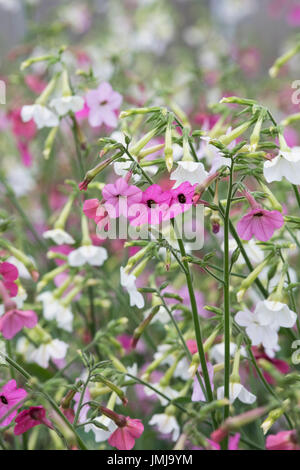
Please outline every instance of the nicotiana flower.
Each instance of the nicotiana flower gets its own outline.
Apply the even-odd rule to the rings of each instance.
[[[59,125],[59,119],[57,115],[52,111],[45,106],[38,104],[31,105],[27,105],[23,106],[21,113],[22,121],[27,122],[33,119],[38,129],[45,127],[55,127]]]
[[[284,223],[284,219],[282,214],[276,210],[271,211],[264,209],[258,204],[250,193],[244,192],[245,197],[247,198],[251,206],[251,210],[238,222],[237,229],[239,236],[244,240],[250,240],[253,236],[262,241],[268,241],[273,235],[276,229],[278,229],[282,227]]]
[[[193,198],[195,191],[196,185],[192,186],[188,181],[175,188],[171,190],[171,197],[170,206],[165,216],[165,220],[171,219],[184,212],[190,209],[193,203]]]
[[[37,324],[38,318],[35,312],[31,310],[20,310],[16,308],[11,308],[13,309],[7,311],[0,319],[0,330],[3,335],[6,339],[12,339],[18,332],[22,330],[23,327],[32,328]]]
[[[27,392],[21,388],[17,388],[16,381],[12,379],[8,383],[4,385],[0,391],[0,427],[4,427],[10,424],[11,422],[17,414],[17,409],[22,405],[21,401],[27,396]],[[8,413],[11,408],[15,408],[5,419],[1,421],[2,418]]]
[[[293,327],[295,323],[297,318],[297,314],[291,310],[289,308],[286,304],[278,301],[267,300],[263,300],[256,305],[255,311],[261,324],[268,324],[278,328],[282,327],[289,328]]]
[[[256,396],[254,395],[245,388],[242,384],[238,383],[230,383],[229,400],[231,404],[237,399],[239,399],[242,403],[249,404],[253,404],[256,400]],[[224,398],[224,386],[222,386],[217,389],[217,399],[219,400]]]
[[[145,224],[154,225],[161,223],[167,210],[168,210],[171,199],[171,191],[164,191],[158,184],[153,184],[146,189],[142,194],[142,199],[140,203],[132,205],[129,210],[129,214],[130,222],[133,226],[137,226]]]
[[[264,253],[262,249],[257,245],[254,239],[250,239],[248,243],[244,243],[243,245],[248,257],[249,257],[250,261],[257,264],[261,263],[264,259]],[[236,241],[234,239],[230,239],[229,242],[229,250],[232,254],[235,251],[238,246]],[[236,261],[237,264],[245,264],[245,262],[244,258],[241,253]],[[222,249],[224,252],[224,243],[222,243]]]
[[[266,439],[266,450],[300,450],[300,445],[298,439],[296,430],[290,430],[288,431],[281,431],[276,434],[272,435],[268,435]]]
[[[114,184],[109,184],[104,187],[102,191],[103,198],[105,199],[104,205],[110,217],[116,218],[122,215],[127,218],[128,216],[128,209],[131,205],[136,204],[141,202],[142,198],[142,191],[134,185],[128,185],[127,181],[123,178],[119,178]]]
[[[84,106],[84,100],[82,97],[75,95],[72,95],[68,96],[64,96],[57,98],[52,99],[50,103],[50,107],[54,108],[54,109],[59,116],[67,115],[70,111],[71,112],[75,113],[81,110]]]
[[[12,264],[8,262],[3,262],[1,263],[0,264],[0,276],[2,276],[3,281],[2,281],[9,294],[11,297],[15,297],[17,295],[18,291],[18,287],[16,283],[13,281],[17,280],[18,276],[18,269]]]
[[[150,418],[149,425],[151,425],[156,426],[159,432],[163,434],[172,434],[172,440],[176,442],[178,438],[180,433],[180,428],[175,416],[165,413],[161,413],[163,414],[154,414],[151,419]]]
[[[276,157],[271,160],[265,161],[263,170],[264,176],[267,182],[270,183],[274,181],[281,181],[284,177],[291,183],[296,185],[300,184],[300,147],[295,147],[290,149],[290,151],[281,151]]]
[[[223,342],[216,344],[210,349],[209,354],[211,359],[217,363],[223,363],[224,361],[224,342]],[[230,356],[233,357],[236,351],[237,345],[234,343],[230,342]],[[241,347],[241,354],[242,356],[246,356],[246,351],[244,347]]]
[[[102,415],[101,417],[97,417],[92,421],[95,421],[107,427],[108,429],[107,431],[96,426],[96,425],[92,424],[88,424],[84,426],[85,432],[90,432],[88,431],[92,430],[94,434],[94,438],[96,442],[102,442],[107,441],[110,435],[117,429],[117,425],[115,424],[113,420],[112,420],[106,416]]]
[[[144,430],[144,427],[142,423],[139,419],[131,419],[130,417],[126,417],[125,422],[114,431],[109,438],[108,442],[111,446],[115,447],[119,450],[130,450],[134,447],[135,443],[135,439],[139,438],[142,434]]]
[[[203,164],[199,162],[189,161],[179,161],[176,170],[173,171],[170,176],[170,179],[175,181],[173,188],[176,188],[185,182],[189,182],[192,185],[197,184],[201,184],[205,180],[209,173],[206,172]]]
[[[204,393],[197,377],[198,376],[195,376],[193,384],[193,389],[192,400],[193,402],[202,401],[206,401],[206,399]],[[207,362],[207,368],[210,382],[212,390],[214,390],[214,385],[213,381],[214,373],[213,365],[209,362]],[[205,389],[205,387],[202,372],[202,370],[201,365],[198,369],[198,371],[202,380],[202,383]]]
[[[43,303],[43,314],[44,318],[50,321],[56,319],[58,327],[70,332],[72,331],[73,315],[70,307],[65,306],[55,297],[51,291],[46,291],[38,295],[37,299]]]
[[[179,396],[179,392],[169,386],[163,386],[159,383],[152,384],[157,390],[171,399],[175,399]],[[167,399],[165,399],[162,395],[158,394],[154,391],[147,387],[144,387],[144,391],[147,396],[151,397],[152,395],[156,395],[157,397],[160,401],[162,406],[166,406],[168,403]]]
[[[88,119],[89,123],[92,127],[97,127],[103,124],[107,125],[109,127],[117,127],[117,118],[116,114],[119,109],[122,102],[122,96],[118,92],[114,91],[109,83],[104,82],[99,85],[97,89],[89,91],[86,96],[86,101],[88,106],[90,110]]]
[[[272,349],[276,348],[278,341],[278,336],[277,332],[278,328],[277,324],[261,322],[262,318],[258,314],[258,308],[253,313],[246,309],[244,311],[240,311],[236,314],[235,319],[236,323],[246,328],[246,332],[254,346],[261,344],[268,349]]]
[[[68,261],[70,266],[75,267],[79,267],[85,265],[83,264],[88,264],[92,266],[102,266],[105,261],[106,261],[108,257],[107,250],[104,248],[91,245],[86,246],[82,246],[77,249],[73,250],[68,256]]]
[[[136,277],[132,274],[127,274],[124,267],[120,268],[121,283],[122,287],[124,287],[127,291],[129,295],[130,299],[130,306],[137,306],[137,308],[143,308],[145,304],[144,299],[142,295],[137,289],[135,284],[136,280]]]
[[[61,359],[65,358],[69,345],[62,341],[58,339],[54,339],[46,343],[43,343],[36,349],[32,352],[31,357],[31,361],[36,363],[43,368],[47,368],[49,364],[50,359],[54,360]]]
[[[16,424],[14,428],[14,434],[19,435],[24,433],[30,429],[38,425],[43,424],[47,426],[48,428],[53,429],[53,425],[51,423],[46,417],[46,411],[43,406],[31,406],[31,407],[20,412],[15,419]]]
[[[55,229],[49,230],[43,233],[43,237],[46,239],[52,239],[57,245],[66,244],[72,244],[76,243],[72,236],[68,234],[65,230],[57,228],[58,229]]]

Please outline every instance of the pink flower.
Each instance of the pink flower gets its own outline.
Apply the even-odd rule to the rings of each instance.
[[[0,263],[0,275],[3,279],[3,283],[8,292],[11,297],[15,297],[17,295],[18,291],[18,287],[16,283],[14,282],[18,277],[18,269],[12,264],[8,262],[2,262],[4,263]]]
[[[229,437],[228,446],[228,450],[238,450],[238,447],[240,439],[240,433],[236,433],[235,435]],[[212,449],[210,450],[221,450],[221,448],[220,444],[214,441],[215,440],[208,439],[208,441]],[[199,450],[204,450],[201,448],[196,448]]]
[[[68,245],[64,244],[61,245],[56,245],[49,248],[49,251],[67,256],[74,250]],[[54,258],[54,262],[58,265],[56,266],[60,266],[66,263],[67,262],[63,259],[58,258]]]
[[[190,339],[186,341],[187,349],[188,347],[189,351],[192,355],[196,353],[198,351],[197,344],[196,340]]]
[[[46,417],[46,412],[43,406],[33,406],[28,409],[21,411],[15,419],[16,425],[14,429],[14,434],[19,435],[24,433],[30,429],[38,425],[43,424],[53,430],[53,426],[51,423]]]
[[[131,205],[136,204],[141,202],[143,193],[140,189],[133,185],[128,185],[127,181],[123,178],[119,178],[114,184],[109,184],[104,187],[102,193],[103,197],[105,201],[104,205],[108,213],[111,218],[116,218],[122,215],[126,218],[128,215],[128,209]]]
[[[253,236],[262,241],[268,241],[273,235],[275,230],[283,226],[284,222],[284,218],[280,212],[275,210],[271,211],[262,208],[255,200],[251,194],[245,191],[244,194],[252,208],[237,224],[237,230],[240,237],[244,240],[250,240]]]
[[[46,82],[42,79],[39,77],[35,75],[26,75],[25,80],[26,85],[34,92],[37,94],[41,94],[47,85],[47,82]]]
[[[131,419],[130,417],[126,417],[126,420],[124,424],[116,429],[111,435],[108,440],[109,444],[114,447],[115,447],[119,450],[130,450],[134,447],[135,443],[135,439],[139,438],[142,434],[144,430],[144,427],[142,423],[139,419]]]
[[[103,81],[96,90],[92,90],[87,93],[86,97],[86,101],[89,108],[89,123],[92,127],[96,127],[100,126],[104,124],[110,127],[117,127],[117,112],[122,102],[122,97],[119,93],[114,91],[109,83]]]
[[[192,206],[193,202],[193,198],[195,191],[196,184],[192,186],[189,182],[185,182],[176,188],[171,190],[171,196],[170,207],[166,216],[165,219],[171,219],[177,216],[177,215],[186,211]]]
[[[200,401],[204,401],[205,403],[206,399],[205,396],[197,377],[194,378],[193,388],[192,401],[195,402]],[[207,368],[210,382],[212,390],[214,389],[214,385],[213,381],[214,373],[213,365],[209,362],[207,362]],[[199,372],[202,379],[202,383],[204,384],[201,365],[198,369],[198,373]]]
[[[22,330],[23,327],[32,328],[37,324],[38,318],[35,312],[31,310],[26,311],[18,310],[17,308],[13,308],[5,313],[0,319],[0,330],[6,339],[10,339],[14,337],[18,332]]]
[[[83,207],[83,211],[86,216],[87,217],[91,219],[95,219],[96,217],[97,210],[100,204],[99,200],[95,198],[93,199],[88,199],[84,201]]]
[[[5,426],[9,425],[16,415],[17,413],[17,409],[23,404],[19,403],[27,396],[27,392],[23,389],[19,388],[18,390],[15,380],[10,380],[0,391],[0,426]],[[15,407],[18,404],[17,408],[2,421],[1,419],[8,413],[10,409]]]
[[[133,226],[137,226],[145,224],[153,225],[161,223],[166,212],[169,208],[169,206],[171,199],[171,195],[170,191],[164,191],[158,184],[153,184],[145,190],[142,194],[142,199],[141,203],[136,206],[132,207],[133,214],[130,214],[131,223]]]
[[[266,440],[266,449],[269,450],[300,450],[300,446],[297,440],[296,430],[291,430],[289,431],[282,431],[274,435],[269,435]]]

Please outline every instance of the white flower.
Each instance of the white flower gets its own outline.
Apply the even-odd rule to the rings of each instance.
[[[73,112],[74,113],[80,111],[84,106],[84,99],[81,97],[76,95],[72,96],[64,96],[57,98],[52,99],[50,103],[50,107],[54,108],[54,109],[59,116],[62,116],[69,113],[69,112]]]
[[[25,299],[26,301],[27,295],[27,294],[23,288],[24,287],[20,287],[18,292],[17,296],[11,298],[12,301],[16,303],[18,309],[22,309]],[[4,306],[3,304],[0,304],[0,316],[2,316],[3,315],[5,311]]]
[[[43,343],[36,349],[31,353],[30,360],[38,364],[43,368],[47,368],[49,364],[50,359],[63,359],[66,355],[69,345],[62,341],[57,339],[54,339],[47,343]]]
[[[192,185],[196,184],[200,184],[206,179],[208,174],[205,170],[203,164],[199,162],[189,161],[179,161],[176,169],[170,174],[170,179],[176,181],[174,188],[178,187],[181,184],[187,181]]]
[[[6,345],[4,341],[0,340],[0,353],[7,355],[6,354]],[[7,363],[6,362],[5,358],[0,354],[0,365],[3,364]]]
[[[246,332],[254,346],[257,345],[262,344],[265,348],[272,349],[277,346],[278,340],[278,336],[277,332],[278,328],[276,323],[270,324],[266,323],[269,319],[264,318],[264,312],[261,313],[260,318],[258,314],[257,309],[253,313],[246,309],[244,311],[240,311],[236,314],[235,319],[236,323],[241,326],[246,327]]]
[[[105,416],[101,416],[94,419],[94,421],[98,422],[102,424],[108,428],[108,431],[107,431],[103,429],[99,428],[93,424],[88,424],[84,426],[84,428],[85,432],[89,432],[91,429],[94,434],[96,443],[97,442],[102,442],[107,441],[107,440],[113,432],[117,429],[117,425],[109,418]]]
[[[220,343],[219,343],[213,346],[210,351],[210,355],[211,359],[215,361],[217,363],[223,363],[224,361],[224,342]],[[235,343],[230,342],[230,356],[232,356],[235,354],[236,350],[237,347]]]
[[[129,295],[130,299],[130,306],[137,306],[137,308],[143,308],[145,304],[144,299],[142,295],[137,289],[135,284],[136,278],[133,274],[127,274],[124,267],[121,267],[120,270],[121,280],[121,284],[127,291]]]
[[[0,8],[12,12],[16,12],[20,9],[21,5],[17,0],[0,0]]]
[[[54,230],[49,230],[43,233],[43,237],[46,239],[52,239],[57,245],[66,244],[72,244],[76,243],[72,236],[62,229],[52,229]]]
[[[180,428],[178,423],[175,417],[174,416],[163,413],[164,414],[154,414],[149,422],[150,425],[156,425],[158,429],[159,432],[163,434],[168,434],[172,433],[172,440],[175,441],[178,439],[180,432]]]
[[[238,383],[230,383],[229,400],[231,405],[237,398],[243,403],[248,404],[253,404],[256,400],[256,396],[254,395],[245,388],[242,384]],[[217,389],[217,399],[220,400],[224,398],[224,386],[222,386]]]
[[[283,177],[293,184],[300,185],[300,147],[295,147],[288,151],[281,151],[274,159],[266,161],[264,164],[264,168],[263,170],[265,179],[269,183],[276,181],[281,181]]]
[[[49,321],[54,319],[57,321],[58,327],[70,332],[72,331],[73,315],[71,309],[61,304],[59,300],[55,298],[51,291],[45,291],[36,298],[43,303],[43,316]]]
[[[71,252],[68,256],[68,261],[70,266],[75,267],[83,266],[84,264],[88,264],[92,266],[101,266],[105,262],[108,257],[106,248],[90,245],[88,246],[83,246],[76,249]]]
[[[21,115],[23,122],[27,122],[33,119],[39,129],[46,127],[55,127],[59,125],[59,119],[56,114],[46,107],[39,104],[35,104],[33,105],[26,105],[22,107]]]
[[[6,261],[12,264],[18,269],[19,277],[21,277],[25,279],[31,279],[30,273],[23,263],[13,256],[10,256]],[[33,258],[30,257],[31,261],[34,262]]]
[[[17,197],[21,197],[27,194],[34,189],[36,182],[33,176],[31,169],[26,168],[22,166],[15,164],[8,168],[6,174],[9,185],[13,188],[14,192]]]
[[[297,317],[296,313],[289,309],[287,305],[278,301],[263,300],[258,303],[256,307],[255,311],[261,324],[267,325],[271,325],[275,328],[286,327],[284,328],[289,328],[293,327],[296,321]]]
[[[261,249],[256,243],[254,239],[250,239],[248,243],[243,243],[244,248],[251,262],[258,264],[261,263],[264,259],[264,253]],[[235,240],[235,239],[230,239],[229,242],[229,250],[232,254],[238,246]],[[245,261],[241,253],[236,261],[237,264],[245,264]],[[221,246],[223,251],[224,251],[224,241]]]

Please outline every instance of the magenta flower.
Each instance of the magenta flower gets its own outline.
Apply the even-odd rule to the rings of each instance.
[[[300,450],[300,446],[297,439],[297,435],[295,430],[291,430],[287,431],[281,431],[274,435],[269,435],[266,440],[266,449],[269,450]]]
[[[193,388],[192,401],[195,402],[200,401],[204,401],[205,403],[206,399],[204,393],[198,380],[196,376],[194,379]],[[210,382],[212,390],[214,390],[214,385],[213,381],[214,373],[213,365],[209,362],[207,362],[207,368]],[[198,373],[199,372],[202,379],[202,383],[204,384],[201,365],[198,369]]]
[[[142,423],[139,419],[131,419],[130,417],[126,417],[126,421],[123,425],[118,427],[109,437],[108,442],[111,446],[115,447],[119,450],[130,450],[134,447],[135,443],[135,439],[139,438],[142,434],[144,430],[144,427]]]
[[[135,226],[139,226],[145,224],[153,225],[161,223],[169,207],[171,199],[171,195],[170,191],[164,191],[158,184],[153,184],[144,191],[142,195],[142,199],[141,203],[136,206],[132,206],[132,214],[130,213],[131,224]]]
[[[293,27],[299,27],[300,25],[300,6],[298,5],[293,5],[289,10],[286,17],[288,24]]]
[[[252,209],[238,222],[237,229],[239,236],[244,240],[250,240],[253,236],[261,241],[268,241],[273,235],[275,230],[280,228],[284,225],[284,220],[283,216],[280,212],[275,210],[271,211],[264,209],[258,204],[250,193],[244,191],[244,194],[250,204]]]
[[[0,263],[0,276],[2,276],[3,280],[3,284],[9,293],[10,297],[14,297],[17,295],[18,291],[18,287],[16,283],[14,282],[18,277],[18,269],[12,264],[8,262],[2,262],[4,263]]]
[[[16,415],[17,414],[17,410],[23,403],[18,404],[27,396],[27,392],[23,389],[19,388],[18,390],[15,380],[11,380],[6,384],[4,385],[0,391],[0,426],[5,426],[9,425]],[[2,420],[2,418],[8,413],[10,409],[15,407],[16,406],[18,407]]]
[[[97,89],[89,91],[86,96],[86,101],[89,108],[89,118],[88,116],[89,124],[93,127],[97,127],[103,124],[107,125],[109,127],[117,127],[117,113],[119,109],[122,102],[122,97],[119,93],[114,91],[109,83],[104,82],[99,85]]]
[[[127,218],[128,214],[128,209],[131,205],[140,203],[142,199],[142,191],[134,185],[128,185],[127,181],[123,178],[119,178],[114,184],[109,184],[104,187],[102,193],[103,197],[105,201],[104,206],[108,213],[111,218],[116,218],[122,215]]]
[[[43,424],[47,426],[48,428],[53,429],[53,425],[51,423],[46,417],[46,412],[43,406],[33,406],[28,409],[21,411],[15,419],[16,424],[14,430],[14,435],[19,435],[24,433],[30,429],[38,425]]]
[[[23,327],[32,328],[37,324],[38,318],[35,312],[31,310],[24,311],[14,308],[7,311],[0,319],[0,330],[3,336],[7,339],[12,339],[18,332],[22,330]]]
[[[171,189],[171,196],[170,207],[167,213],[165,220],[173,218],[177,216],[177,215],[186,211],[192,206],[193,202],[193,197],[195,192],[196,184],[192,186],[189,182],[185,182],[181,184],[181,185],[174,189]]]

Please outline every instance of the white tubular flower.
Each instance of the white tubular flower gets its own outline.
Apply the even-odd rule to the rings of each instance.
[[[282,151],[275,158],[271,160],[265,161],[263,170],[264,176],[267,182],[270,183],[274,181],[281,181],[284,177],[291,183],[296,185],[300,184],[300,147],[295,147],[288,151]]]
[[[36,349],[31,353],[30,360],[38,364],[43,368],[47,368],[49,364],[50,359],[61,359],[65,358],[69,345],[62,341],[57,339],[54,339],[47,343],[43,343]]]
[[[152,384],[158,391],[167,396],[171,400],[176,398],[179,396],[179,392],[173,389],[169,386],[162,387],[159,383],[155,383],[157,384]],[[163,397],[159,394],[158,394],[153,390],[147,387],[144,387],[144,391],[146,395],[150,397],[151,396],[156,395],[157,397],[160,401],[162,405],[162,406],[166,406],[169,402]]]
[[[130,299],[130,306],[137,306],[137,308],[143,308],[145,304],[144,299],[142,295],[137,289],[135,284],[136,278],[133,274],[127,274],[124,267],[121,267],[120,270],[121,279],[121,283],[122,287],[126,289],[129,295]]]
[[[209,352],[211,360],[212,360],[217,363],[223,363],[224,361],[224,342],[215,345],[211,348]],[[231,342],[230,345],[230,356],[233,357],[235,353],[237,348],[236,344]],[[244,347],[241,347],[241,355],[243,356],[247,356],[246,351]]]
[[[235,317],[235,320],[237,324],[246,328],[246,332],[254,346],[261,344],[268,349],[273,349],[277,347],[278,339],[278,333],[277,335],[278,326],[276,322],[270,324],[265,322],[270,320],[268,315],[268,317],[262,313],[259,318],[258,313],[258,308],[253,313],[246,309],[246,310],[238,312]]]
[[[296,313],[289,309],[287,305],[278,301],[264,300],[258,303],[256,307],[255,312],[261,324],[268,325],[273,325],[274,328],[278,328],[282,327],[289,328],[294,327],[297,317]]]
[[[26,105],[22,107],[21,115],[23,122],[29,122],[32,118],[39,129],[46,127],[55,127],[59,125],[59,119],[57,115],[52,111],[45,106],[38,104],[31,105]]]
[[[92,266],[101,266],[106,261],[108,257],[107,250],[104,248],[91,245],[86,246],[82,246],[77,249],[73,250],[68,256],[68,261],[71,267],[77,267],[85,265],[83,264],[88,264]]]
[[[72,236],[68,234],[65,230],[61,229],[53,229],[47,231],[43,233],[43,237],[46,239],[50,239],[54,241],[57,245],[66,244],[72,244],[76,243]]]
[[[246,243],[244,241],[243,245],[245,250],[251,262],[258,264],[261,263],[264,259],[264,253],[262,249],[258,246],[253,238]],[[234,239],[230,239],[229,242],[229,250],[232,254],[237,247],[237,243]],[[240,264],[245,264],[245,261],[242,255],[240,255],[235,263]],[[224,243],[222,243],[222,249],[224,252]]]
[[[256,400],[256,396],[247,390],[242,384],[238,383],[230,383],[230,389],[229,396],[230,394],[229,400],[231,405],[237,399],[239,399],[242,403],[249,404],[253,404]],[[224,398],[224,386],[222,386],[217,389],[217,399],[220,400]]]
[[[23,337],[22,337],[17,340],[16,349],[17,353],[18,353],[23,356],[26,362],[30,362],[31,360],[31,356],[35,349],[34,347],[27,338]]]
[[[93,424],[88,424],[84,426],[84,428],[85,432],[89,432],[91,430],[94,434],[95,438],[94,436],[96,442],[102,442],[107,441],[107,440],[113,432],[117,429],[117,425],[109,418],[103,415],[94,419],[94,421],[98,422],[102,424],[108,428],[108,431],[107,431],[103,429],[99,428]]]
[[[187,181],[192,185],[196,184],[200,184],[207,178],[208,174],[205,170],[204,166],[201,162],[187,161],[179,161],[176,169],[170,174],[170,179],[176,181],[174,188],[178,187],[183,183]]]
[[[57,98],[52,99],[50,103],[50,107],[54,109],[59,116],[67,115],[70,111],[71,112],[75,113],[81,110],[84,106],[84,100],[82,97],[75,95],[71,95],[69,96],[64,96]]]
[[[46,320],[50,321],[55,319],[59,328],[63,329],[69,332],[73,331],[72,330],[73,316],[71,309],[62,305],[58,299],[56,299],[50,291],[45,291],[36,298],[43,303],[43,315]]]
[[[175,441],[178,439],[180,432],[180,428],[178,423],[175,417],[174,416],[165,413],[161,414],[154,414],[149,422],[150,425],[157,426],[158,431],[163,434],[168,434],[172,433],[172,440]]]

